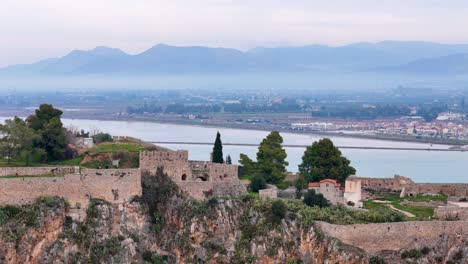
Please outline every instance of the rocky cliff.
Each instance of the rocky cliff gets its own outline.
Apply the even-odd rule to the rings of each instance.
[[[86,211],[86,220],[78,221],[67,216],[70,212],[66,203],[60,199],[43,199],[33,206],[3,208],[0,214],[1,223],[0,236],[0,263],[170,263],[406,263],[467,263],[468,247],[466,233],[466,223],[454,222],[461,228],[451,234],[430,237],[432,241],[425,240],[423,235],[398,246],[395,241],[412,239],[399,233],[402,237],[393,239],[392,248],[386,249],[384,240],[375,240],[380,246],[367,247],[364,243],[354,243],[359,235],[366,232],[365,225],[332,225],[310,220],[309,216],[290,205],[284,217],[279,218],[272,214],[272,202],[248,196],[240,198],[214,198],[202,202],[189,199],[178,193],[173,185],[155,186],[147,183],[146,188],[152,190],[128,203],[116,205],[94,199]],[[381,232],[379,224],[373,224],[371,229]],[[424,230],[430,230],[430,223],[425,225]]]

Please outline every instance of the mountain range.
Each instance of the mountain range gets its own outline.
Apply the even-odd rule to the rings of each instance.
[[[39,75],[49,76],[126,74],[130,75],[147,74],[202,74],[221,73],[225,74],[240,73],[288,73],[303,72],[328,73],[351,72],[370,72],[388,74],[394,73],[442,75],[453,75],[468,74],[468,44],[462,45],[455,45],[426,42],[413,42],[386,41],[377,43],[358,43],[336,47],[320,45],[311,45],[299,47],[255,48],[247,51],[225,48],[214,48],[198,46],[180,47],[159,44],[139,54],[131,55],[119,49],[107,47],[98,47],[89,51],[75,50],[60,58],[50,58],[32,64],[14,65],[6,67],[0,69],[0,75],[5,76]]]

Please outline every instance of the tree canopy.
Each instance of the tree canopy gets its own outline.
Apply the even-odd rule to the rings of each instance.
[[[283,143],[283,139],[278,131],[272,131],[260,144],[257,154],[257,161],[253,161],[246,154],[241,154],[239,162],[242,167],[242,174],[252,176],[257,175],[261,176],[269,183],[276,184],[282,182],[286,176],[286,166],[289,164],[286,160],[287,154],[281,144]]]
[[[327,178],[334,179],[341,183],[344,183],[347,177],[356,173],[356,169],[350,166],[350,161],[342,155],[341,151],[336,147],[330,139],[325,138],[314,143],[306,149],[302,158],[302,162],[299,166],[300,173],[305,177],[308,182],[316,182]]]
[[[223,153],[222,146],[221,136],[219,132],[217,132],[217,133],[213,149],[212,160],[215,163],[224,163]]]
[[[31,128],[30,128],[26,122],[18,117],[16,117],[10,120],[6,120],[4,125],[0,125],[0,149],[2,156],[7,157],[8,163],[12,158],[16,158],[20,157],[24,159],[25,165],[29,165],[31,155],[37,150],[34,147],[34,142],[39,139],[38,133]]]
[[[43,149],[46,153],[48,160],[60,160],[65,158],[66,140],[65,130],[60,118],[63,112],[49,104],[43,104],[36,110],[34,115],[30,115],[26,120],[29,126],[39,134],[40,138],[35,142],[34,146]]]

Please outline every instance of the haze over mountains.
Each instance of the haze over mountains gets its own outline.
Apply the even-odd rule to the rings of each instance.
[[[196,46],[192,47],[177,47],[159,44],[139,54],[133,55],[128,54],[116,48],[100,47],[87,51],[75,50],[60,58],[45,59],[36,63],[24,65],[14,65],[0,69],[0,76],[49,76],[114,75],[177,74],[234,74],[257,73],[295,73],[299,72],[330,73],[344,72],[349,73],[407,74],[452,75],[461,75],[468,74],[468,45],[453,45],[428,42],[407,42],[385,41],[377,43],[358,43],[337,47],[314,45],[299,47],[265,48],[260,47],[246,51],[224,48],[213,48]]]

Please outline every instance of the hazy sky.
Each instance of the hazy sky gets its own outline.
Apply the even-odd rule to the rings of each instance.
[[[117,47],[129,53],[138,53],[158,43],[177,45],[195,45],[218,46],[246,49],[258,46],[275,46],[317,44],[338,45],[361,41],[402,40],[423,40],[447,43],[468,43],[468,1],[463,0],[264,0],[0,0],[0,66],[11,64],[32,62],[42,58],[61,56],[74,49],[90,49],[102,45]]]

